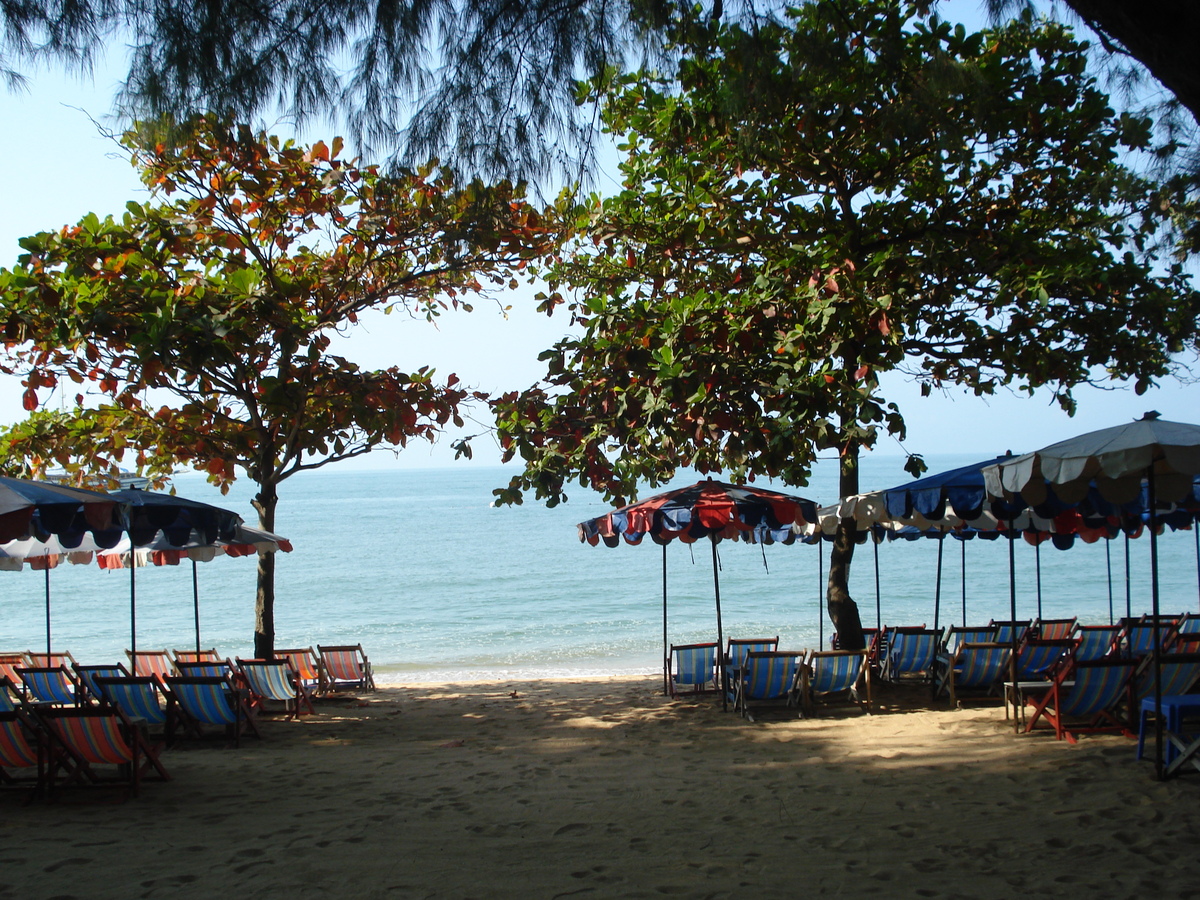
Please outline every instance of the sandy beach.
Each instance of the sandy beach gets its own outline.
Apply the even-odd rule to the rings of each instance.
[[[769,711],[752,723],[721,710],[719,698],[669,700],[654,676],[570,681],[498,682],[406,687],[318,701],[317,714],[294,721],[263,719],[261,741],[186,743],[164,753],[172,782],[147,781],[134,801],[109,788],[65,790],[57,801],[23,805],[24,791],[0,790],[0,898],[316,898],[791,897],[796,896],[1006,898],[1029,894],[1070,897],[1192,897],[1200,895],[1196,850],[1200,827],[1200,776],[1156,783],[1150,762],[1135,762],[1135,742],[1121,736],[1084,736],[1075,747],[1045,734],[1016,736],[995,703],[958,710],[929,705],[925,688],[876,686],[877,713],[868,716],[848,706],[830,707],[811,720]]]

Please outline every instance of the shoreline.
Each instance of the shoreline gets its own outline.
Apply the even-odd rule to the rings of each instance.
[[[702,897],[833,895],[857,897],[1009,898],[1030,892],[1068,897],[1188,896],[1195,888],[1190,864],[1200,823],[1195,777],[1155,783],[1150,763],[1134,761],[1135,742],[1116,735],[1085,736],[1074,747],[1045,734],[1015,735],[997,703],[956,710],[929,704],[927,687],[880,686],[872,716],[847,705],[824,706],[816,718],[797,719],[794,711],[766,711],[753,724],[723,710],[715,695],[672,700],[662,695],[660,678],[640,675],[408,684],[320,699],[314,716],[262,719],[262,740],[188,742],[163,754],[172,782],[144,781],[140,796],[123,805],[114,789],[64,789],[60,800],[21,806],[24,791],[2,790],[0,897],[129,897],[201,898],[246,893],[265,898],[337,896],[348,888],[361,898]]]

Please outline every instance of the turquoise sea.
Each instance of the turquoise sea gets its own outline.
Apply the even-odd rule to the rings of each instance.
[[[663,550],[657,545],[594,547],[578,542],[575,523],[608,510],[600,498],[576,486],[568,503],[552,510],[530,500],[522,506],[493,508],[491,490],[507,482],[507,468],[467,465],[427,469],[321,470],[298,475],[282,486],[276,530],[296,548],[277,559],[276,646],[362,643],[381,681],[392,683],[659,672],[663,645]],[[721,543],[720,578],[725,636],[777,635],[788,648],[815,647],[832,633],[821,600],[829,547]],[[52,646],[71,651],[79,662],[99,663],[121,658],[130,641],[129,571],[102,571],[95,566],[62,565],[50,573]],[[1042,616],[1107,622],[1111,600],[1119,617],[1126,606],[1126,541],[1120,539],[1058,551],[1046,544],[1040,552]],[[939,624],[962,623],[964,588],[969,623],[1009,617],[1008,559],[1005,541],[945,542]],[[220,558],[197,565],[203,643],[231,657],[252,654],[255,558]],[[884,624],[934,624],[937,541],[886,543],[878,548],[880,618]],[[137,569],[137,644],[140,649],[183,648],[194,645],[191,563]],[[710,547],[667,546],[668,638],[674,643],[716,639]],[[0,572],[0,651],[45,648],[44,573]],[[1163,611],[1197,611],[1199,592],[1194,533],[1168,531],[1159,541]],[[191,472],[175,480],[178,494],[235,509],[254,525],[250,484],[239,482],[225,498]],[[876,625],[875,551],[870,544],[857,548],[850,584],[866,625]],[[1129,602],[1135,614],[1149,609],[1149,539],[1129,542]],[[1017,547],[1018,616],[1037,615],[1038,553],[1022,541]],[[862,489],[884,489],[906,481],[901,457],[869,456],[863,462]],[[790,490],[824,504],[836,500],[836,462],[821,462],[809,486]],[[927,458],[931,473],[973,462],[976,458],[950,455]],[[695,474],[681,474],[677,486],[697,481]]]

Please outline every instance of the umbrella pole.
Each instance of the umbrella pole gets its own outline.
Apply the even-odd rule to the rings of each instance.
[[[1114,624],[1114,614],[1113,591],[1111,564],[1111,538],[1106,541],[1106,565],[1108,588],[1109,613],[1110,625]]]
[[[1130,567],[1130,536],[1126,531],[1125,536],[1125,583],[1126,605],[1126,618],[1132,618],[1131,605],[1131,590]]]
[[[822,596],[824,585],[823,562],[823,543],[819,538],[818,543],[818,560],[819,564],[818,569],[818,628],[819,632],[818,649],[824,649],[823,632],[824,613],[822,601]]]
[[[51,653],[51,602],[50,579],[50,570],[48,565],[45,571],[45,597],[46,619],[46,640],[47,666],[50,662],[49,657]]]
[[[717,546],[717,538],[715,532],[710,533],[711,552],[713,565],[714,588],[718,635],[718,649],[723,645],[723,636],[720,597]],[[728,710],[727,677],[723,677],[723,687],[722,692],[723,710]]]
[[[960,558],[961,580],[962,610],[962,615],[961,624],[966,628],[966,602],[967,598],[966,583],[966,568],[965,555],[966,539],[960,540]]]
[[[1198,594],[1200,594],[1200,522],[1196,522],[1193,526],[1193,530],[1196,550],[1197,568]]]
[[[1152,651],[1154,671],[1155,724],[1155,742],[1156,746],[1155,765],[1157,779],[1162,781],[1165,776],[1163,765],[1164,725],[1162,715],[1161,630],[1159,600],[1158,558],[1157,549],[1156,492],[1153,465],[1147,469],[1151,562],[1151,594],[1154,636],[1154,643]]]
[[[1037,600],[1037,619],[1042,619],[1042,587],[1040,561],[1040,541],[1035,547],[1035,560],[1036,578]]]
[[[1017,656],[1016,599],[1015,568],[1015,545],[1016,533],[1014,521],[1010,519],[1007,537],[1008,543],[1010,594],[1010,621],[1014,624],[1011,628],[1011,642],[1009,666],[1009,675],[1013,690],[1014,707],[1019,697],[1017,682]],[[1014,708],[1014,731],[1019,732],[1020,727],[1019,714],[1021,710]]]
[[[935,587],[935,600],[934,631],[938,630],[940,618],[940,600],[942,577],[943,551],[944,549],[944,534],[939,533],[937,538],[938,544],[936,576]]]
[[[670,695],[670,656],[668,640],[667,609],[667,568],[666,545],[665,542],[662,546],[662,604],[663,626],[664,680],[664,695]]]
[[[196,560],[192,559],[192,566],[193,595],[194,605],[195,637],[196,651],[198,655],[201,651],[200,622],[200,617],[198,593],[198,581]]]
[[[133,675],[137,676],[136,621],[136,550],[131,546],[130,551],[130,598],[131,620],[131,653],[133,669]]]
[[[874,568],[876,595],[876,604],[877,622],[876,626],[877,632],[882,631],[881,618],[881,601],[880,580],[879,557],[878,552],[879,544],[875,537],[874,532],[872,532],[872,540],[874,552]]]

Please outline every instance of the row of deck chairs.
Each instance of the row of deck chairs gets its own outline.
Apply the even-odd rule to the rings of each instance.
[[[777,637],[742,639],[730,638],[718,666],[719,644],[712,642],[671,646],[667,664],[670,695],[725,691],[736,712],[753,722],[753,710],[763,706],[781,706],[801,709],[801,715],[814,715],[817,701],[844,698],[869,713],[871,704],[869,671],[866,651],[847,651],[779,650]]]

